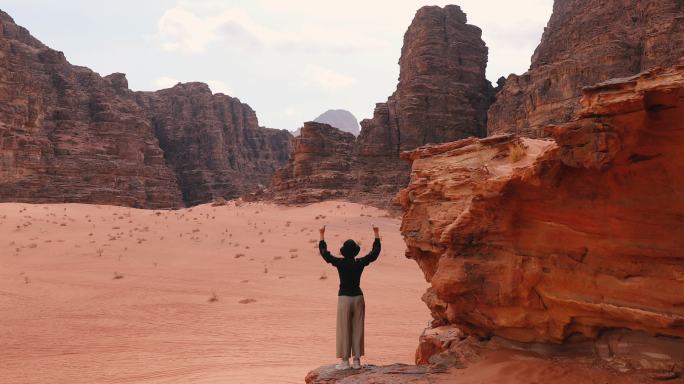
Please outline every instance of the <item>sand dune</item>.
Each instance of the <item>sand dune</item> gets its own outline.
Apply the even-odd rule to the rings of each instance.
[[[418,266],[403,257],[404,245],[398,230],[399,219],[388,217],[384,211],[362,205],[333,201],[302,207],[287,207],[258,203],[212,207],[207,205],[176,211],[152,211],[109,206],[69,204],[46,205],[0,204],[0,375],[5,383],[301,383],[308,370],[334,361],[335,314],[338,279],[335,270],[323,262],[317,251],[317,228],[326,223],[329,246],[335,251],[347,237],[361,241],[363,253],[372,243],[371,222],[381,227],[384,248],[378,261],[365,271],[362,285],[367,302],[367,363],[412,362],[418,336],[430,317],[420,298],[426,286]]]

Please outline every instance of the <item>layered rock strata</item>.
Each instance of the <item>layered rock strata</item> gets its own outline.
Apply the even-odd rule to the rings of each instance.
[[[302,128],[299,135],[293,139],[293,153],[286,165],[273,174],[273,189],[275,201],[283,203],[306,203],[335,198],[345,198],[355,187],[356,180],[353,170],[355,163],[352,155],[355,139],[353,134],[342,131],[327,124],[312,122],[306,122]]]
[[[309,384],[360,384],[364,383],[383,384],[428,383],[509,383],[513,384],[546,383],[588,383],[639,384],[663,382],[676,383],[684,382],[680,374],[684,353],[680,343],[660,337],[656,338],[642,334],[621,330],[608,332],[596,341],[587,340],[570,344],[555,345],[540,343],[526,343],[514,342],[496,336],[489,339],[479,339],[473,336],[465,336],[459,329],[452,326],[445,326],[427,330],[421,337],[421,346],[433,353],[426,361],[417,360],[418,365],[394,364],[382,366],[365,365],[360,369],[337,370],[334,365],[322,366],[308,373],[304,381]]]
[[[428,143],[439,143],[474,136],[484,136],[486,128],[486,111],[491,101],[492,85],[486,80],[487,48],[481,38],[481,29],[467,23],[466,16],[458,6],[450,5],[445,7],[427,6],[418,10],[412,23],[406,33],[399,63],[400,73],[397,89],[387,102],[376,104],[373,118],[361,121],[362,130],[349,153],[340,153],[340,163],[346,164],[347,158],[352,158],[352,166],[349,174],[356,179],[349,189],[340,189],[340,184],[335,180],[329,185],[319,183],[319,190],[329,189],[330,193],[319,193],[321,198],[343,196],[352,200],[387,207],[389,198],[408,183],[409,167],[398,160],[401,151],[413,149]],[[273,189],[283,192],[292,187],[297,189],[297,184],[278,176],[272,184]],[[291,157],[306,162],[306,156],[298,156],[296,147]],[[296,190],[289,190],[288,195],[299,195]]]
[[[86,202],[127,205],[137,207],[179,207],[182,203],[174,175],[165,164],[163,154],[143,112],[130,96],[125,77],[117,74],[104,78],[86,68],[70,65],[61,52],[50,49],[31,36],[27,30],[15,24],[8,15],[0,11],[0,179],[0,200],[28,202]]]
[[[675,64],[684,54],[684,2],[676,0],[649,0],[607,1],[568,0],[554,2],[553,14],[543,34],[541,42],[533,54],[530,69],[522,75],[510,75],[496,96],[496,100],[488,112],[488,134],[514,133],[532,137],[540,137],[546,135],[543,129],[546,125],[567,122],[581,109],[579,102],[582,88],[608,79],[633,75],[655,66],[669,66]]]
[[[417,261],[431,287],[424,296],[437,325],[455,324],[466,333],[487,337],[497,335],[513,341],[566,343],[574,339],[596,339],[609,330],[620,329],[673,338],[684,348],[684,241],[681,231],[684,221],[684,159],[681,149],[684,144],[684,63],[667,69],[658,68],[631,78],[616,79],[585,89],[579,119],[547,130],[556,141],[537,140],[506,135],[423,147],[401,156],[412,162],[411,184],[396,197],[405,211],[401,229],[407,245],[406,256]]]
[[[213,94],[205,83],[186,83],[155,92],[137,92],[136,99],[147,115],[168,164],[175,174],[185,203],[191,205],[207,202],[219,197],[232,198],[253,190],[259,185],[268,185],[275,169],[285,164],[289,156],[291,135],[288,131],[259,127],[256,114],[247,104],[241,103],[239,99],[222,94]]]
[[[481,137],[486,133],[486,112],[490,104],[491,85],[485,76],[488,50],[481,38],[481,31],[478,27],[468,24],[465,13],[456,5],[448,5],[443,8],[435,6],[426,6],[418,10],[412,23],[406,32],[399,62],[400,68],[399,82],[396,90],[386,103],[381,103],[376,106],[373,119],[361,121],[362,130],[359,142],[360,155],[375,156],[382,154],[397,157],[400,151],[413,149],[425,144],[446,142],[474,136]]]
[[[76,202],[120,205],[149,208],[171,208],[210,201],[215,197],[235,197],[260,183],[267,183],[274,169],[286,163],[291,134],[258,127],[255,114],[247,105],[227,96],[211,94],[206,85],[188,84],[153,93],[136,93],[129,90],[125,75],[118,73],[103,77],[87,68],[70,65],[62,53],[51,49],[32,37],[26,29],[16,25],[10,16],[0,10],[0,201],[43,202]]]

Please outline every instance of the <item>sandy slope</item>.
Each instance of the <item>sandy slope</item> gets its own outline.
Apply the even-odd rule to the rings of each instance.
[[[374,208],[342,202],[326,202],[303,207],[285,207],[255,203],[236,206],[233,202],[221,207],[202,206],[178,211],[139,210],[119,207],[71,204],[55,205],[0,204],[0,376],[3,383],[301,383],[308,370],[334,361],[334,337],[337,273],[317,255],[317,227],[326,222],[329,245],[334,251],[349,237],[362,241],[362,252],[368,251],[372,239],[371,222],[380,225],[384,248],[378,261],[364,272],[363,284],[367,307],[366,345],[367,363],[412,362],[418,336],[430,317],[420,297],[426,286],[418,266],[403,257],[404,244],[399,233],[399,221]],[[213,291],[219,301],[209,302]]]

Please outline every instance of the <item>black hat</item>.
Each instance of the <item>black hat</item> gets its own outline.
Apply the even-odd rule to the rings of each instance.
[[[359,252],[360,248],[357,243],[353,240],[349,239],[344,242],[342,248],[340,248],[340,253],[346,258],[352,258],[356,256]]]

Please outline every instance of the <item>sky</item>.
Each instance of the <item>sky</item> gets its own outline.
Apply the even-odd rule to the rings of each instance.
[[[418,8],[425,5],[459,4],[467,15],[468,22],[483,29],[483,39],[489,48],[488,79],[495,83],[500,76],[525,72],[552,11],[553,0],[463,0],[450,2],[406,0],[118,0],[0,0],[0,7],[46,45],[64,52],[70,63],[88,67],[104,76],[114,72],[125,72],[132,90],[154,90],[171,87],[178,82],[200,81],[208,83],[213,92],[237,97],[255,110],[262,126],[294,130],[329,109],[348,109],[360,120],[371,117],[376,102],[384,102],[396,87],[399,72],[398,61],[404,34]]]

